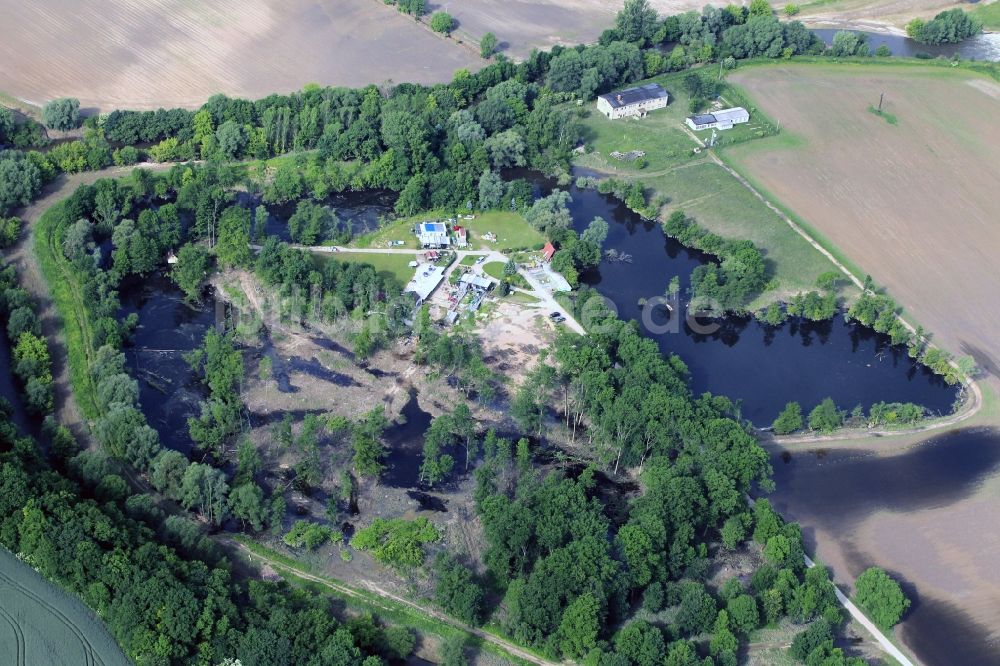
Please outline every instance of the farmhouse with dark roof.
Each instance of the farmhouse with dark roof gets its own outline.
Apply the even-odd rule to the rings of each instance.
[[[657,84],[649,84],[639,87],[635,87],[602,95],[597,98],[597,109],[610,119],[616,119],[634,116],[645,116],[649,111],[667,106],[669,99],[667,91]]]

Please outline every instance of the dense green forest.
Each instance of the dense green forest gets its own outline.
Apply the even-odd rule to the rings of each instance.
[[[0,542],[48,578],[78,596],[96,611],[129,657],[139,666],[178,664],[218,664],[232,658],[246,665],[306,664],[375,666],[406,655],[413,644],[413,636],[396,628],[387,631],[376,625],[370,616],[361,616],[343,624],[334,619],[329,600],[284,584],[235,579],[231,564],[214,544],[203,537],[196,523],[164,513],[150,494],[130,494],[126,482],[105,459],[90,453],[77,453],[50,464],[30,438],[19,437],[4,415],[0,428]]]

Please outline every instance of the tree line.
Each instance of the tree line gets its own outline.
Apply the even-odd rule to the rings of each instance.
[[[232,566],[215,544],[201,538],[198,526],[180,517],[166,515],[149,494],[130,494],[122,476],[88,452],[48,461],[31,439],[19,437],[5,417],[0,422],[0,545],[19,555],[45,577],[80,598],[99,615],[131,661],[143,666],[232,663],[257,664],[376,666],[407,656],[416,642],[411,631],[402,627],[383,627],[366,613],[342,623],[334,618],[329,599],[310,591],[281,583],[242,580],[234,576]]]
[[[614,28],[605,31],[597,44],[532,52],[524,62],[515,64],[501,55],[475,74],[459,69],[450,83],[427,86],[402,84],[387,88],[324,88],[313,84],[289,95],[271,95],[255,101],[215,95],[196,111],[180,109],[141,111],[118,110],[84,120],[84,138],[58,145],[49,152],[0,151],[0,186],[0,216],[29,201],[54,174],[137,162],[145,152],[155,161],[205,161],[260,160],[293,151],[318,149],[323,160],[359,160],[377,167],[372,174],[380,185],[404,194],[407,201],[442,207],[434,198],[446,196],[451,209],[476,200],[476,187],[484,171],[524,165],[548,172],[567,169],[569,153],[579,140],[579,128],[571,116],[556,106],[570,96],[586,98],[635,80],[715,60],[734,67],[736,58],[777,57],[824,52],[823,43],[797,21],[782,23],[767,9],[730,6],[659,18],[643,0],[636,0],[622,10]],[[78,124],[72,100],[57,100],[49,111],[54,127]],[[848,49],[845,39],[835,40],[832,56],[867,54],[867,46],[856,37]],[[0,137],[24,132],[9,113],[0,116]],[[395,3],[405,12],[422,14],[421,3]],[[659,53],[660,45],[677,44],[669,57]]]
[[[957,43],[981,32],[983,27],[982,21],[959,8],[939,12],[933,19],[927,20],[916,18],[910,21],[906,26],[907,35],[916,41],[925,44],[932,44]]]

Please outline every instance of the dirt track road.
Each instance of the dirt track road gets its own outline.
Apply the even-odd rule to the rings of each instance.
[[[366,590],[380,597],[406,606],[419,613],[428,615],[454,628],[458,629],[496,646],[516,657],[540,666],[556,666],[560,663],[549,661],[530,652],[503,638],[466,624],[438,610],[414,602],[385,590],[372,581],[363,580],[359,583]],[[302,579],[317,583],[352,598],[369,601],[367,597],[354,588],[333,579],[308,573],[277,560],[251,551],[246,545],[232,539],[221,539],[224,544],[237,549],[248,556],[252,562],[255,558],[277,570],[282,570]]]
[[[62,174],[44,188],[40,197],[27,207],[14,214],[24,222],[20,239],[6,255],[17,271],[20,283],[31,295],[38,305],[38,315],[41,322],[43,335],[49,342],[53,366],[56,412],[57,419],[71,429],[80,441],[87,441],[86,429],[79,409],[69,383],[69,373],[61,319],[54,306],[34,250],[34,225],[46,210],[60,200],[69,196],[79,186],[93,183],[102,178],[127,176],[135,167],[112,167],[101,170],[68,175]],[[174,165],[142,164],[137,166],[151,170],[161,170]]]

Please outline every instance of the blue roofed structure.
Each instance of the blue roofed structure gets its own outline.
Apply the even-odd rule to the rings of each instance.
[[[441,222],[422,222],[417,225],[417,235],[420,242],[423,247],[444,247],[450,244],[447,225]]]

